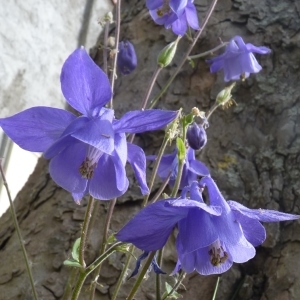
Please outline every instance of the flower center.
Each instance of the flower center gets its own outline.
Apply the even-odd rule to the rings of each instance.
[[[97,166],[97,164],[99,160],[103,153],[99,150],[94,147],[90,146],[88,148],[86,157],[82,163],[79,168],[79,171],[83,178],[90,179],[93,177],[94,171]]]
[[[171,10],[169,5],[169,1],[171,0],[164,0],[163,5],[163,6],[158,9],[157,8],[157,12],[156,10],[158,16],[161,17],[162,17],[166,14],[169,14]]]
[[[225,251],[224,250],[219,241],[218,241],[209,246],[211,247],[208,253],[209,253],[210,257],[210,261],[213,266],[219,266],[225,262],[228,258],[228,253]]]

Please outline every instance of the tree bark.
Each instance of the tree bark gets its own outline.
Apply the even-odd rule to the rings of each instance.
[[[300,40],[300,5],[298,1],[256,0],[221,0],[193,53],[197,54],[216,47],[220,37],[224,42],[239,34],[246,42],[271,47],[272,54],[258,57],[263,67],[262,72],[236,85],[233,94],[238,105],[225,110],[219,109],[211,116],[207,145],[198,157],[210,168],[212,175],[226,199],[236,200],[251,208],[266,208],[299,214],[299,165],[300,129],[299,124],[300,96],[299,82]],[[15,204],[24,240],[30,259],[39,297],[44,300],[61,299],[70,269],[63,265],[63,261],[71,256],[70,252],[75,240],[80,236],[80,229],[84,216],[86,201],[80,207],[74,203],[70,194],[54,184],[49,175],[47,162],[41,157],[34,172],[15,200]],[[300,238],[299,221],[265,224],[267,231],[267,241],[258,248],[255,258],[244,264],[236,264],[227,272],[222,274],[217,299],[268,299],[277,300],[300,299]],[[122,26],[121,37],[135,44],[139,64],[137,70],[129,76],[119,76],[116,85],[114,105],[117,118],[127,111],[139,108],[150,78],[155,68],[157,53],[169,42],[175,39],[173,33],[154,24],[144,6],[144,1],[122,1]],[[160,101],[159,108],[178,110],[181,106],[186,114],[195,106],[206,111],[213,105],[216,95],[225,86],[222,74],[210,74],[208,66],[204,59],[200,59],[193,70],[187,63],[173,83],[168,92]],[[10,214],[6,212],[0,219],[0,299],[33,299],[20,247]],[[111,233],[119,230],[127,220],[139,210],[142,198],[132,174],[129,169],[130,190],[117,202],[111,226]],[[103,264],[95,299],[110,299],[125,259],[123,254],[117,253]],[[202,276],[193,272],[187,276],[179,292],[186,299],[211,299],[217,276]],[[94,222],[88,245],[87,261],[91,261],[97,256],[108,206],[108,201],[99,201],[96,207],[98,215]],[[171,75],[188,46],[187,39],[181,41],[173,64],[161,73],[155,86],[152,96],[157,94]],[[136,142],[145,149],[146,154],[153,154],[160,146],[162,134],[151,132],[136,136]],[[138,292],[136,299],[156,299],[152,272],[149,278]],[[170,272],[175,265],[176,257],[173,244],[168,242],[165,252],[163,270]],[[202,20],[211,1],[195,0],[198,11]],[[135,280],[130,278],[123,286],[119,299],[125,299]],[[81,299],[87,299],[89,284],[94,278],[90,277],[84,287]],[[99,62],[102,55],[93,49],[92,56]],[[174,279],[165,275],[166,279],[171,285]],[[160,186],[157,180],[156,189]]]

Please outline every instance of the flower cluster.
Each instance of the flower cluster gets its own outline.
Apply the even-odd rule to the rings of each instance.
[[[254,247],[262,244],[266,237],[266,232],[260,222],[274,222],[299,219],[300,216],[263,209],[250,209],[237,202],[225,200],[211,177],[203,177],[199,182],[195,181],[189,186],[183,189],[180,198],[172,198],[159,201],[144,208],[119,231],[116,236],[118,240],[130,243],[145,251],[155,251],[162,248],[175,227],[179,228],[176,240],[176,247],[178,255],[178,261],[174,271],[181,269],[187,272],[191,272],[195,270],[202,275],[219,274],[228,270],[234,262],[243,263],[254,257],[256,252]],[[209,199],[209,205],[204,202],[202,193],[206,187],[208,189]]]
[[[151,16],[156,23],[160,25],[164,25],[166,29],[172,28],[173,32],[177,35],[182,36],[187,32],[188,25],[195,30],[199,30],[199,26],[197,12],[192,0],[147,0],[146,4]]]
[[[11,117],[0,119],[0,126],[11,139],[23,149],[35,152],[43,152],[45,158],[50,159],[49,171],[52,178],[60,186],[72,193],[74,200],[79,203],[84,194],[89,194],[95,198],[105,200],[121,196],[128,188],[128,181],[125,169],[126,160],[132,166],[143,194],[148,193],[145,174],[146,162],[144,151],[139,147],[131,143],[127,143],[125,133],[137,133],[159,129],[165,126],[177,117],[178,113],[171,111],[155,110],[133,111],[126,113],[120,120],[114,119],[114,110],[103,107],[113,96],[107,75],[96,65],[83,48],[74,51],[64,63],[61,74],[61,88],[67,102],[82,115],[78,117],[66,110],[48,107],[33,107]]]

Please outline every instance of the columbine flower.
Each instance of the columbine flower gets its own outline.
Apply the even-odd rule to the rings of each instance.
[[[188,126],[187,133],[187,140],[190,147],[195,150],[199,150],[203,148],[206,145],[207,141],[207,135],[203,125],[197,125],[195,122]]]
[[[188,24],[192,29],[198,30],[199,26],[197,12],[192,0],[157,0],[155,1],[151,0],[147,0],[146,3],[147,7],[150,11],[150,15],[156,23],[160,25],[164,25],[166,29],[172,28],[173,32],[178,35],[183,36],[187,30]]]
[[[176,244],[178,255],[178,261],[175,272],[181,268],[187,272],[196,271],[203,275],[223,273],[231,267],[233,262],[244,263],[255,256],[255,246],[260,245],[265,239],[266,235],[265,230],[259,221],[273,222],[299,219],[300,216],[277,212],[270,210],[263,210],[249,209],[236,202],[226,202],[211,177],[203,177],[200,182],[194,182],[183,190],[179,199],[173,198],[159,201],[146,207],[142,210],[120,230],[116,237],[120,241],[132,243],[139,248],[145,251],[154,251],[163,247],[172,231],[177,225],[178,229]],[[209,199],[209,205],[205,204],[202,198],[204,187],[208,187]]]
[[[240,36],[236,36],[232,38],[226,48],[225,52],[221,55],[207,61],[210,65],[211,63],[210,70],[213,74],[214,73],[222,69],[224,70],[224,80],[226,81],[244,79],[248,77],[250,73],[258,73],[262,68],[257,61],[253,53],[266,54],[272,52],[269,48],[261,46],[257,47],[249,43],[245,44],[243,40]]]
[[[207,167],[201,162],[195,159],[195,151],[189,147],[186,152],[186,158],[184,164],[180,186],[179,188],[182,189],[186,186],[190,185],[194,181],[196,180],[198,176],[209,176],[210,173]],[[178,149],[176,148],[172,154],[163,155],[160,164],[158,168],[158,175],[163,181],[170,176],[170,180],[169,182],[170,186],[173,186],[176,180],[177,175],[178,171],[178,159],[177,155]],[[156,156],[147,156],[147,159],[151,160],[155,160]]]
[[[8,136],[23,149],[36,152],[44,152],[44,157],[51,160],[49,165],[50,175],[57,184],[72,193],[77,203],[84,195],[88,193],[95,198],[106,200],[119,196],[126,192],[128,185],[125,169],[126,160],[132,165],[143,194],[148,193],[148,188],[146,184],[145,173],[146,164],[144,152],[140,147],[126,142],[125,132],[135,133],[162,128],[177,116],[177,112],[157,110],[134,111],[126,113],[120,120],[115,120],[113,110],[103,107],[111,98],[112,94],[109,81],[106,75],[92,60],[83,48],[74,51],[67,59],[63,66],[61,76],[61,85],[62,91],[68,103],[82,114],[79,118],[67,111],[61,109],[46,107],[33,107],[8,118],[0,119],[0,125]]]
[[[217,274],[225,272],[232,266],[233,262],[240,263],[245,262],[254,257],[255,253],[254,247],[262,244],[266,237],[266,233],[265,229],[260,222],[274,222],[299,219],[300,216],[278,212],[272,210],[250,209],[234,201],[225,201],[214,181],[209,177],[203,177],[198,185],[202,187],[206,186],[209,194],[209,202],[211,206],[219,206],[222,210],[222,214],[219,216],[210,215],[206,220],[199,220],[201,214],[197,213],[189,219],[187,218],[180,221],[178,226],[179,232],[176,243],[179,259],[175,271],[181,268],[187,272],[191,272],[195,270],[202,275]],[[205,236],[202,237],[198,232],[204,225],[206,229],[211,231],[211,236],[204,242]],[[193,190],[193,198],[203,201],[197,190]],[[213,243],[208,241],[213,239]],[[185,235],[189,235],[188,239]],[[206,244],[206,247],[201,246]]]
[[[206,246],[206,240],[213,241],[214,236],[211,237],[212,233],[206,226],[206,220],[210,214],[218,216],[221,215],[221,210],[219,207],[209,206],[202,201],[194,200],[193,193],[198,183],[194,182],[192,186],[190,198],[186,197],[189,187],[187,187],[182,191],[180,199],[171,198],[153,203],[143,209],[136,215],[116,234],[116,238],[123,242],[131,243],[144,251],[155,251],[161,249],[165,244],[172,231],[181,220],[188,219],[192,227],[192,221],[196,221],[196,225],[201,223],[201,227],[188,228],[197,232],[198,236],[204,238],[204,244],[201,244],[201,239],[197,239],[195,244],[189,237],[190,233],[186,237],[188,244],[187,249],[195,250],[194,245],[202,247]],[[198,213],[198,218],[200,215],[200,219],[194,220],[195,213]],[[184,232],[187,233],[188,229]]]
[[[122,41],[124,42],[120,42],[119,47],[118,58],[117,62],[118,68],[122,74],[127,75],[131,73],[137,66],[137,59],[135,51],[133,44],[128,41]]]

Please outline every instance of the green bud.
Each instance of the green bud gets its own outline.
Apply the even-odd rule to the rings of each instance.
[[[232,99],[231,91],[235,85],[237,83],[233,82],[230,86],[224,88],[217,96],[216,101],[219,105],[226,106],[231,103]]]
[[[183,161],[185,158],[186,154],[186,150],[185,145],[183,141],[180,137],[177,137],[176,142],[178,150],[177,156],[179,161]]]
[[[166,46],[166,47],[162,49],[158,56],[157,62],[159,67],[163,68],[168,66],[172,61],[175,55],[177,47],[180,37],[178,37],[175,41]]]

